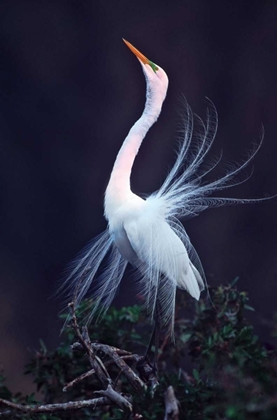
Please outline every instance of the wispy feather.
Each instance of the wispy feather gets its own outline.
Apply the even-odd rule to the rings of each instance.
[[[173,334],[176,288],[184,289],[197,300],[206,283],[204,271],[199,258],[180,220],[192,217],[209,208],[235,204],[255,203],[269,198],[247,199],[219,197],[214,194],[245,181],[250,175],[241,178],[240,174],[246,169],[261,147],[263,135],[243,162],[229,167],[223,175],[212,181],[205,181],[207,175],[211,176],[212,171],[219,165],[222,155],[212,160],[207,156],[214,141],[217,130],[217,111],[210,101],[205,122],[193,114],[189,105],[185,103],[183,130],[175,162],[161,187],[144,200],[130,190],[130,178],[133,162],[146,133],[157,119],[167,92],[168,80],[164,71],[152,63],[130,44],[126,42],[138,58],[142,66],[147,85],[146,105],[143,114],[130,130],[117,156],[105,196],[105,215],[108,221],[108,229],[92,241],[70,267],[70,273],[64,285],[70,298],[78,304],[86,294],[93,296],[95,304],[89,319],[96,317],[101,318],[111,304],[122,278],[128,262],[132,264],[137,271],[136,277],[140,287],[140,294],[143,295],[144,306],[150,318],[167,327],[169,333]]]

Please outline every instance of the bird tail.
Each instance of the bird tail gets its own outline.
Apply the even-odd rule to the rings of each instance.
[[[126,268],[127,262],[121,256],[119,252],[113,244],[108,230],[106,230],[91,241],[69,265],[66,270],[66,273],[70,273],[66,277],[58,291],[58,294],[65,294],[67,303],[73,300],[74,306],[77,307],[85,295],[89,294],[93,297],[94,305],[88,318],[88,322],[97,315],[97,319],[103,317],[115,296],[117,290]]]

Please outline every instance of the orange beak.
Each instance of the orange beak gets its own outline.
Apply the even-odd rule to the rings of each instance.
[[[129,47],[129,48],[143,64],[149,64],[150,60],[146,57],[139,51],[129,42],[123,38],[124,43]]]
[[[135,55],[143,64],[149,64],[155,73],[158,69],[158,67],[151,61],[146,57],[137,49],[129,42],[123,38],[124,43],[128,46],[128,47]]]

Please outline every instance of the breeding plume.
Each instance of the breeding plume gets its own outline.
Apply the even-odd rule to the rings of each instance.
[[[117,155],[106,191],[104,205],[108,228],[92,241],[77,260],[71,266],[71,272],[65,284],[77,305],[90,290],[95,303],[91,317],[103,315],[112,302],[128,263],[132,265],[137,271],[136,279],[141,300],[151,319],[155,319],[172,334],[175,308],[175,296],[177,288],[182,289],[198,300],[206,282],[201,263],[180,220],[191,217],[208,208],[226,204],[252,202],[258,200],[243,200],[239,199],[210,197],[213,193],[239,183],[235,179],[237,174],[246,167],[258,151],[260,144],[256,146],[249,157],[241,164],[224,174],[221,178],[209,183],[203,181],[203,177],[214,168],[220,159],[209,166],[203,164],[215,137],[217,126],[217,117],[213,105],[207,115],[205,124],[197,117],[197,132],[193,135],[193,114],[187,104],[185,110],[183,135],[179,145],[176,161],[159,190],[144,199],[133,193],[130,184],[130,178],[133,164],[142,142],[150,128],[158,119],[168,89],[168,77],[163,69],[148,59],[128,42],[123,40],[135,55],[141,65],[146,81],[146,102],[142,115],[131,128]],[[205,232],[203,240],[208,236]]]

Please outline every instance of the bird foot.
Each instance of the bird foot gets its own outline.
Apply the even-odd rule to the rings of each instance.
[[[146,355],[141,357],[137,364],[136,368],[139,373],[140,377],[145,383],[150,385],[150,391],[152,396],[154,396],[155,391],[159,384],[158,379],[157,370],[157,366],[156,362],[151,363],[149,359],[147,353]]]

